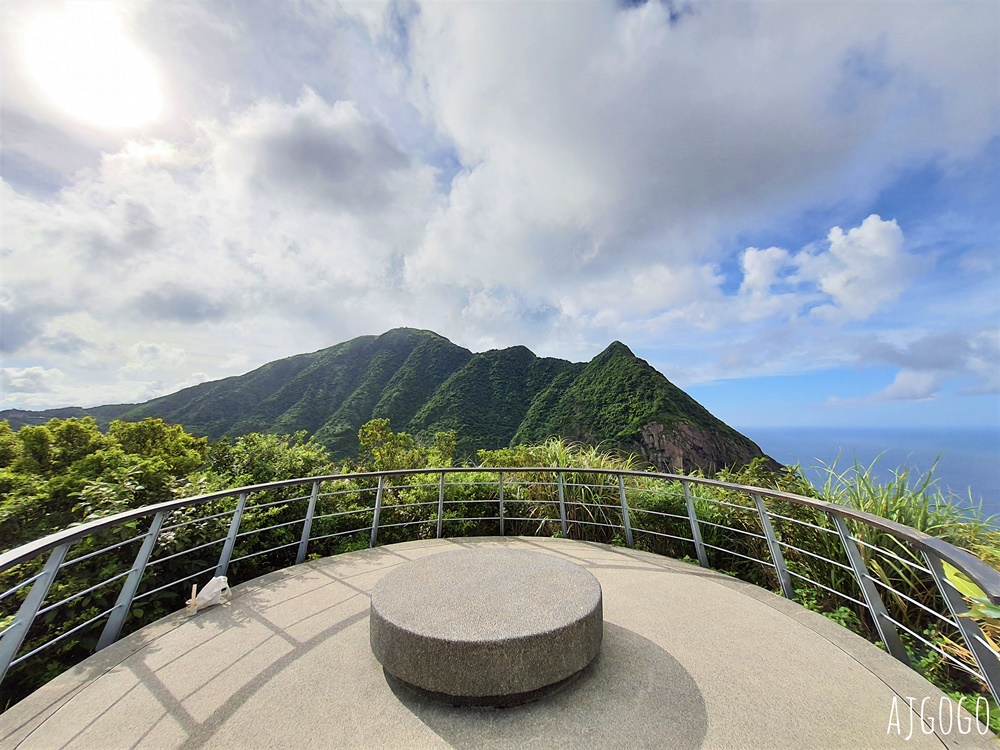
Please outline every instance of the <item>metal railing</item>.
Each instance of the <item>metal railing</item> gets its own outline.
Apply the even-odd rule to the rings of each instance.
[[[904,638],[934,650],[948,665],[981,682],[1000,701],[1000,656],[969,612],[965,599],[946,574],[945,563],[967,575],[993,603],[1000,603],[1000,573],[969,553],[919,531],[881,517],[802,496],[700,478],[650,472],[549,467],[511,468],[461,467],[331,475],[260,484],[142,507],[66,529],[0,555],[0,638],[0,683],[39,655],[61,643],[63,667],[117,641],[127,623],[131,630],[182,606],[188,585],[241,568],[235,578],[247,579],[319,555],[377,545],[378,541],[479,534],[559,535],[637,546],[675,556],[690,556],[703,567],[741,567],[742,577],[779,590],[788,599],[827,594],[850,603],[867,617],[868,629],[894,658],[911,664]],[[924,636],[916,622],[928,616],[955,636],[948,649]]]

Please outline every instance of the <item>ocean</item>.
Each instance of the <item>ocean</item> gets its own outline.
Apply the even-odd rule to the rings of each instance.
[[[759,445],[764,452],[783,464],[800,464],[811,481],[821,484],[826,475],[821,466],[836,463],[840,472],[852,467],[856,458],[859,464],[867,466],[877,459],[873,472],[878,479],[891,479],[892,471],[904,466],[913,474],[929,470],[937,459],[934,475],[942,491],[953,493],[961,504],[980,503],[987,514],[1000,514],[1000,428],[861,428],[745,427],[737,429]]]

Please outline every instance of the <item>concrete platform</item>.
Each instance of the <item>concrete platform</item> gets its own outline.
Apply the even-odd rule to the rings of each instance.
[[[515,706],[542,697],[540,692],[577,674],[597,656],[603,635],[602,591],[598,580],[583,567],[557,556],[508,547],[484,546],[435,555],[396,567],[377,584],[371,593],[370,638],[373,653],[388,673],[412,686],[432,693],[451,705]]]
[[[943,693],[881,651],[832,622],[764,590],[682,562],[630,550],[558,539],[484,538],[412,542],[329,558],[280,571],[235,588],[231,602],[188,619],[182,612],[162,619],[76,666],[0,716],[0,747],[6,748],[476,748],[883,748],[999,747],[991,737],[938,730],[935,710],[933,733],[907,705],[938,706]],[[369,645],[369,595],[374,585],[396,566],[431,555],[482,545],[501,545],[554,555],[585,566],[603,587],[605,630],[601,654],[568,686],[546,700],[506,709],[448,707],[389,684]]]

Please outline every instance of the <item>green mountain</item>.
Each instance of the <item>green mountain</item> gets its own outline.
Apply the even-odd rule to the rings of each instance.
[[[136,420],[152,416],[183,425],[187,430],[216,439],[255,431],[284,433],[305,430],[329,448],[335,459],[356,455],[358,428],[373,418],[389,418],[393,429],[428,437],[441,430],[456,430],[459,455],[472,458],[477,450],[542,441],[553,436],[637,452],[658,468],[713,471],[725,466],[742,465],[763,454],[757,445],[719,420],[618,341],[587,364],[550,358],[539,358],[523,346],[475,354],[430,331],[400,328],[378,336],[363,336],[329,348],[272,362],[244,375],[201,384],[140,404],[119,404],[83,409],[75,407],[37,412],[11,410],[0,412],[13,428],[43,422],[50,418],[89,415],[104,425],[112,419]]]

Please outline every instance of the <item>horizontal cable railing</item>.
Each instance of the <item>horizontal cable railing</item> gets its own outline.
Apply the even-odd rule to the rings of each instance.
[[[945,563],[964,573],[993,603],[1000,604],[1000,573],[969,553],[919,531],[871,514],[789,493],[695,477],[613,469],[462,467],[329,475],[267,483],[174,500],[93,520],[0,554],[0,681],[21,682],[37,654],[57,652],[56,661],[62,669],[147,623],[183,606],[190,586],[224,574],[238,582],[315,557],[416,538],[497,534],[565,536],[637,547],[727,570],[803,603],[828,593],[855,606],[860,630],[902,662],[911,663],[905,641],[921,643],[986,686],[1000,700],[1000,656],[969,612],[968,603],[947,577]],[[953,649],[927,639],[919,622],[928,616],[948,630]]]

